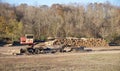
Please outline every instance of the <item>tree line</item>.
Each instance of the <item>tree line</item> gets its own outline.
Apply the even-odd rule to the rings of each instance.
[[[109,2],[103,3],[91,3],[86,6],[84,6],[80,4],[66,4],[68,5],[62,4],[54,4],[50,6],[45,5],[35,6],[30,6],[26,4],[22,4],[17,6],[11,5],[7,3],[2,3],[1,1],[0,6],[0,38],[10,38],[12,41],[19,40],[20,36],[22,36],[25,34],[34,34],[35,39],[41,39],[42,37],[46,38],[47,37],[78,37],[97,38],[101,38],[105,39],[109,42],[110,42],[119,37],[120,37],[120,7],[111,5]]]

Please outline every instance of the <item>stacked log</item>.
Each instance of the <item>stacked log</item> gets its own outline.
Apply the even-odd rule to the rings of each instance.
[[[56,40],[53,44],[54,45],[64,45],[77,46],[77,47],[80,46],[93,47],[97,47],[108,46],[108,44],[104,39],[98,38],[82,38],[78,39],[77,37],[77,39],[67,38],[60,38]]]

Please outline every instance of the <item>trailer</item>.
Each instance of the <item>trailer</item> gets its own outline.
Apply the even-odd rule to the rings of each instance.
[[[64,44],[58,45],[54,45],[54,42],[56,42],[56,39],[52,40],[54,39],[48,41],[36,43],[35,41],[34,43],[34,38],[32,34],[27,35],[29,34],[25,35],[25,37],[21,37],[21,44],[26,44],[30,45],[30,46],[23,48],[20,49],[20,53],[23,54],[43,54],[50,53],[54,53],[61,52],[59,53],[70,52],[75,51],[76,52],[80,51],[84,51],[85,46],[74,46],[70,44]]]

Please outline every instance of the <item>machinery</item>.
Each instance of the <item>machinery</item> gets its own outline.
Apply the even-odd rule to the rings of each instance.
[[[83,50],[82,51],[85,49],[83,48],[85,47],[77,47],[69,45],[62,44],[60,45],[53,45],[53,43],[57,40],[51,40],[44,42],[35,43],[34,41],[34,37],[33,34],[26,34],[25,36],[20,38],[20,42],[21,44],[25,44],[30,45],[30,46],[20,49],[20,53],[23,54],[40,54],[49,53],[64,52],[79,51]]]

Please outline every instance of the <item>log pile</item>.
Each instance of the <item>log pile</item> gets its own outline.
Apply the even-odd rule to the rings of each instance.
[[[81,39],[75,38],[77,39],[69,38],[60,38],[56,40],[53,44],[54,45],[67,45],[79,47],[80,46],[93,47],[97,47],[108,46],[108,44],[104,39],[98,38],[79,38]]]

